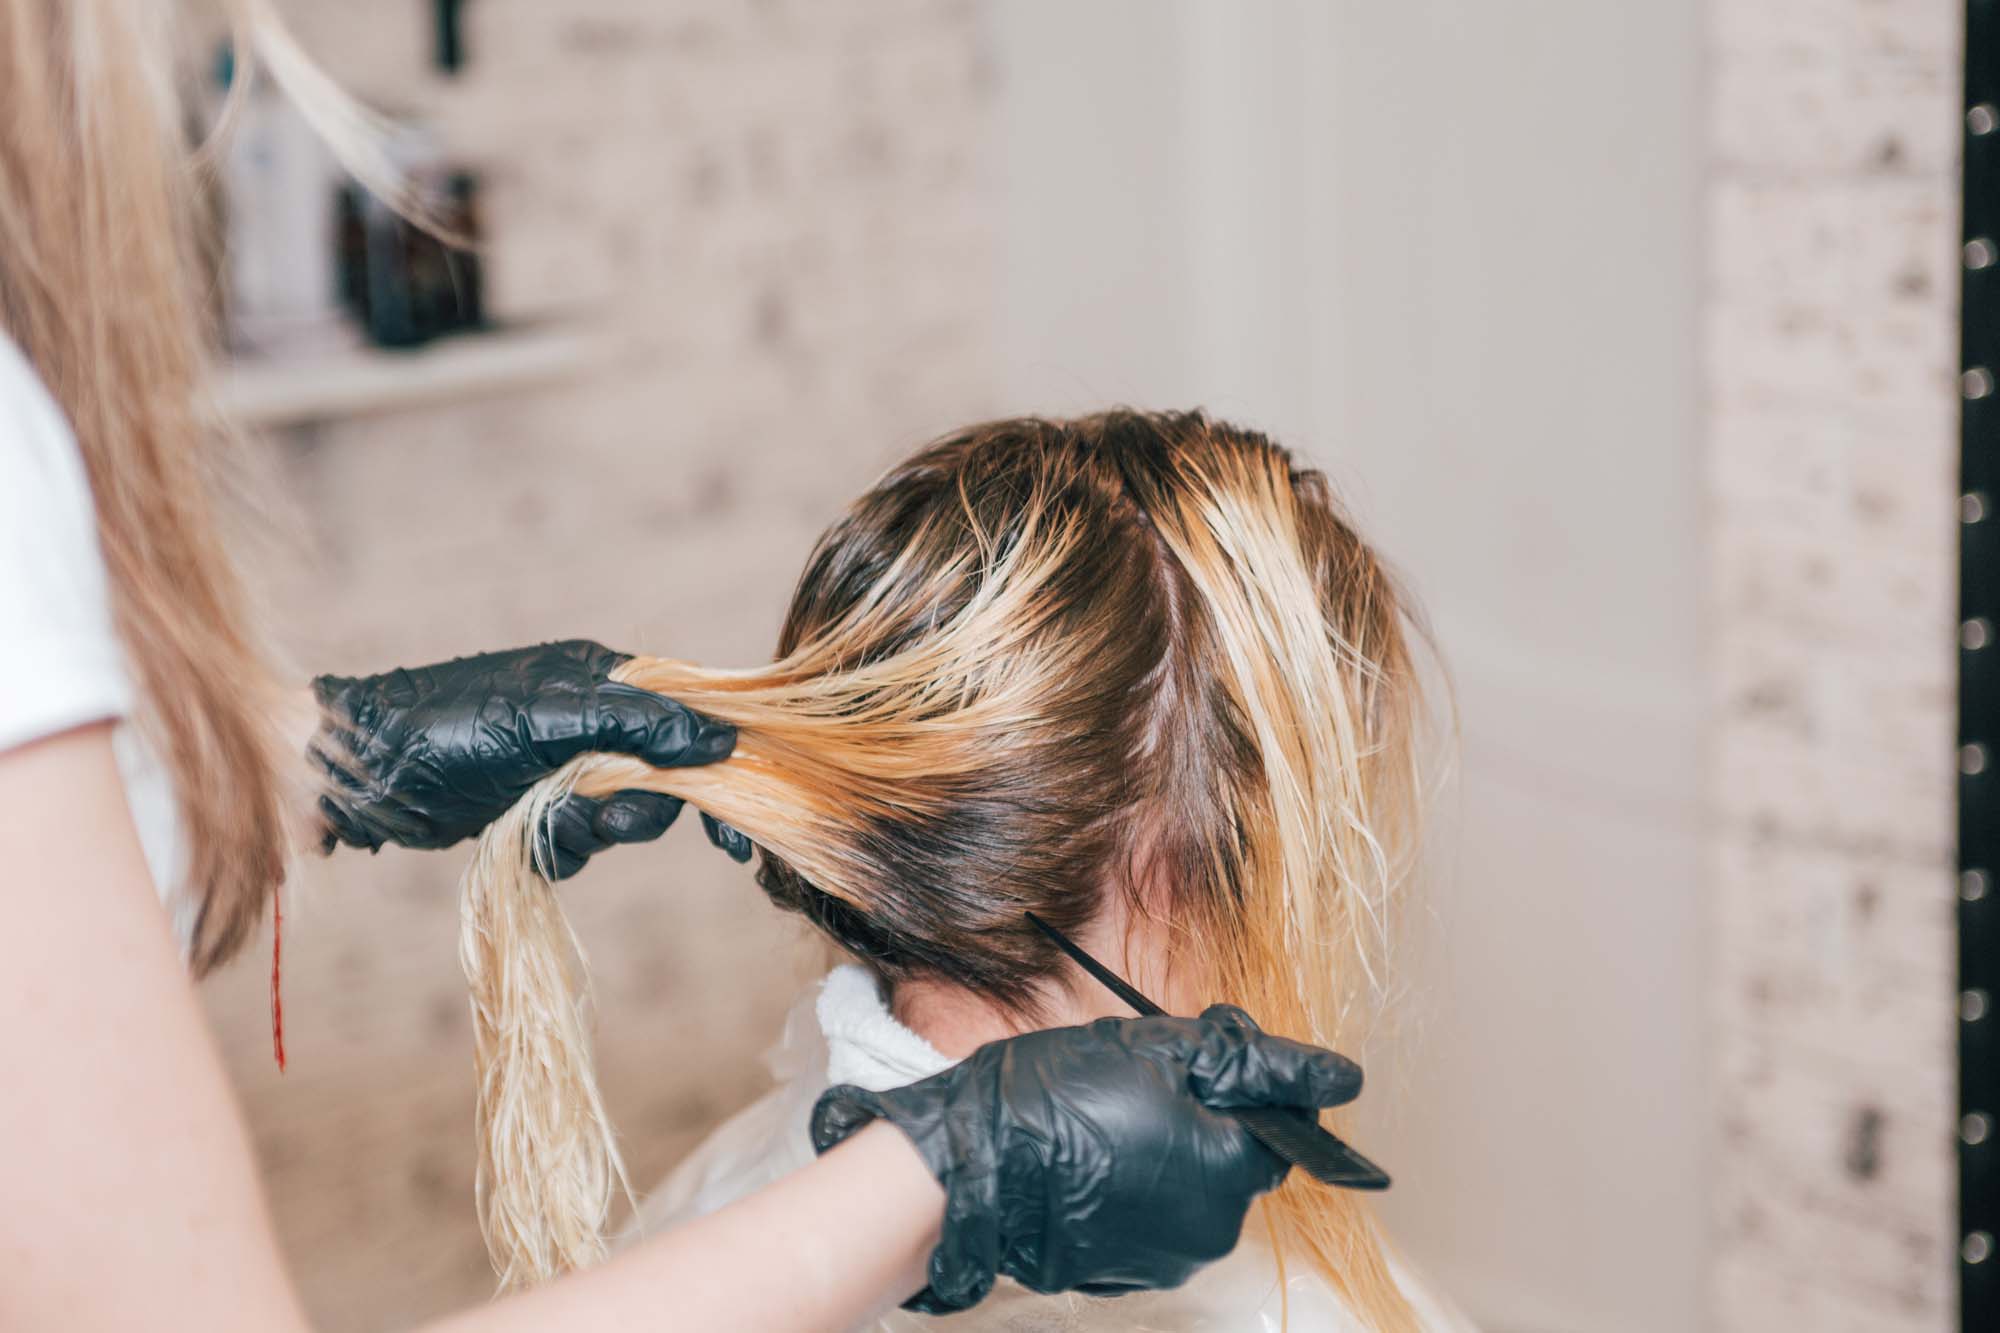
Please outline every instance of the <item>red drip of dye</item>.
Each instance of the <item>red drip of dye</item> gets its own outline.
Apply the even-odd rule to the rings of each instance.
[[[270,988],[273,1042],[276,1064],[281,1073],[285,1071],[286,1063],[283,1029],[283,1016],[281,984],[282,932],[282,909],[280,896],[273,895],[273,957]]]

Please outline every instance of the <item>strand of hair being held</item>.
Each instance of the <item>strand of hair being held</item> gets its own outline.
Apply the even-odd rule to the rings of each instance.
[[[615,1189],[632,1194],[593,1070],[586,959],[551,885],[547,814],[569,794],[581,765],[574,764],[528,793],[483,835],[461,881],[461,960],[470,988],[477,1076],[478,1206],[482,1231],[502,1289],[537,1283],[601,1260],[606,1252],[604,1231]]]

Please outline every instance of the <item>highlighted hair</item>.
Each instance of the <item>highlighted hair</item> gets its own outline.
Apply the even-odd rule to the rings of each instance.
[[[542,1279],[600,1255],[602,1225],[622,1169],[592,1079],[573,942],[539,866],[547,810],[565,795],[638,788],[675,794],[746,833],[762,851],[761,884],[887,978],[942,978],[1029,1016],[1064,971],[1063,957],[1022,919],[1030,909],[1067,932],[1087,927],[1112,894],[1172,932],[1175,979],[1207,998],[1241,1004],[1270,1030],[1356,1051],[1384,1000],[1395,904],[1416,837],[1420,710],[1408,608],[1380,563],[1340,512],[1327,481],[1260,436],[1194,415],[1119,412],[1064,422],[1018,420],[982,425],[931,446],[892,472],[825,535],[803,575],[773,665],[736,672],[637,658],[618,675],[739,727],[734,756],[713,767],[657,770],[623,756],[586,756],[539,786],[486,833],[466,877],[464,957],[473,988],[479,1053],[483,1223],[504,1283]],[[1415,1327],[1363,1200],[1295,1179],[1268,1201],[1265,1218],[1281,1258],[1311,1264],[1374,1329]]]

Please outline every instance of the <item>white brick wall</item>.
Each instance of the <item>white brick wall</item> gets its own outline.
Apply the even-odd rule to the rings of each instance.
[[[1713,955],[1716,1328],[1732,1332],[1784,1328],[1941,1333],[1953,1323],[1951,930],[1956,248],[1961,6],[1940,0],[1711,0],[1705,339],[1713,791]]]
[[[430,117],[487,172],[493,302],[503,316],[582,308],[617,336],[605,373],[575,387],[343,426],[273,447],[298,506],[305,558],[271,566],[278,618],[303,667],[356,669],[573,632],[721,663],[763,657],[810,538],[876,469],[928,434],[990,411],[991,195],[978,161],[987,73],[966,3],[671,0],[484,0],[467,8],[470,69],[450,82],[426,72],[424,6],[396,0],[301,4],[302,35],[353,86]],[[1714,1328],[1940,1333],[1951,1325],[1951,722],[1958,5],[1941,0],[1710,0],[1704,314],[1712,873]],[[341,857],[305,876],[286,941],[291,1073],[280,1080],[265,1057],[264,962],[246,960],[211,989],[211,1004],[265,1158],[278,1220],[321,1328],[391,1327],[488,1292],[471,1206],[470,1044],[455,953],[455,854]],[[613,854],[568,893],[599,973],[605,1082],[640,1182],[649,1180],[756,1083],[755,1057],[796,976],[789,928],[688,828],[654,851]]]
[[[347,424],[274,445],[305,550],[270,574],[278,621],[302,669],[365,669],[572,633],[721,664],[765,659],[810,540],[880,468],[927,436],[993,411],[984,339],[992,323],[987,197],[979,163],[984,79],[969,6],[896,0],[736,4],[701,0],[484,0],[466,7],[470,67],[455,81],[428,73],[424,6],[404,0],[344,0],[339,6],[294,6],[303,40],[355,88],[429,117],[487,173],[493,302],[504,317],[578,309],[614,333],[616,359],[575,387]],[[471,1044],[456,950],[455,884],[462,852],[346,855],[306,872],[287,923],[286,994],[291,1070],[281,1080],[268,1059],[265,956],[242,961],[209,996],[266,1165],[279,1225],[320,1329],[399,1327],[492,1290],[471,1206]],[[610,854],[567,893],[597,972],[603,1079],[642,1188],[756,1085],[759,1057],[800,975],[796,928],[769,909],[747,874],[708,850],[692,820],[659,848]]]

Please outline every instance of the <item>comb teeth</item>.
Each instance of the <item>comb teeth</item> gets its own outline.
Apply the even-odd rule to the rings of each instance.
[[[1225,1112],[1280,1158],[1307,1171],[1314,1178],[1327,1186],[1370,1191],[1386,1190],[1392,1181],[1385,1172],[1326,1130],[1308,1115],[1276,1108],[1237,1108]],[[1090,975],[1141,1015],[1162,1015],[1166,1011],[1031,911],[1025,918]]]
[[[1228,1113],[1275,1154],[1300,1167],[1321,1183],[1334,1187],[1372,1191],[1386,1190],[1392,1181],[1384,1171],[1319,1125],[1287,1111],[1268,1108],[1234,1109]]]

